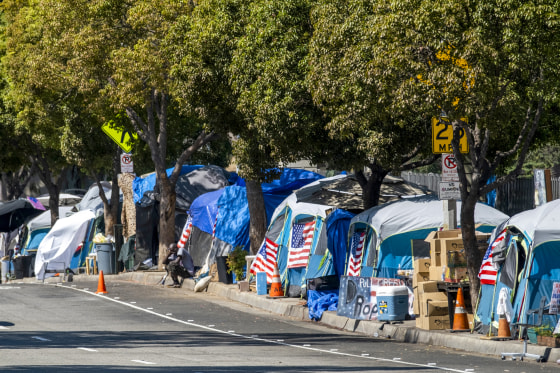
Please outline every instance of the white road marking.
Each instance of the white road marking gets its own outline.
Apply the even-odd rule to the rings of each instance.
[[[8,290],[15,289],[19,289],[22,287],[16,286],[11,286],[7,285],[5,286],[0,286],[0,290]]]
[[[437,363],[427,363],[428,366],[433,366],[437,365]]]
[[[153,307],[148,307],[147,310],[153,310]]]
[[[118,300],[119,299],[121,298],[119,297],[114,297],[114,299]]]
[[[195,320],[190,319],[186,321],[190,322],[188,323],[191,323]]]
[[[165,315],[159,314],[154,311],[144,309],[138,306],[133,305],[134,302],[126,303],[126,302],[102,296],[102,295],[76,288],[72,288],[65,286],[66,288],[87,293],[93,296],[97,296],[107,300],[111,301],[160,317],[179,323],[218,333],[232,335],[246,339],[251,339],[256,341],[270,343],[295,348],[304,349],[321,353],[328,353],[336,355],[354,358],[359,357],[374,361],[388,362],[415,367],[428,367],[432,369],[461,373],[469,372],[474,370],[465,370],[435,366],[430,366],[425,364],[403,361],[399,358],[389,359],[370,356],[366,353],[362,353],[361,356],[354,354],[335,351],[330,351],[321,349],[275,341],[270,339],[260,338],[255,334],[249,336],[238,334],[234,334],[207,326],[193,323],[192,320],[185,321]],[[133,360],[131,361],[147,364],[157,364],[140,360]]]
[[[33,336],[32,338],[40,341],[50,341],[50,339],[48,339],[41,337],[37,336]]]
[[[210,325],[207,326],[211,328],[215,327],[215,325],[214,324],[210,324]]]
[[[338,349],[330,349],[331,352],[335,352],[339,350]]]
[[[166,313],[166,316],[172,316],[172,313]]]
[[[235,330],[228,330],[228,333],[235,333]]]
[[[308,344],[304,344],[303,347],[309,347],[312,345]]]
[[[78,349],[91,352],[97,352],[98,350],[93,349],[89,348],[81,347],[76,348]]]
[[[157,364],[155,362],[151,362],[140,360],[132,360],[130,361],[135,362],[148,365],[153,365]]]
[[[11,329],[5,326],[0,326],[0,329],[7,330]]]
[[[135,301],[131,301],[130,304],[136,304],[136,302]]]

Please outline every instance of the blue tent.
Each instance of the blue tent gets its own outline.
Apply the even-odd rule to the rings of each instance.
[[[407,198],[371,208],[356,216],[352,220],[349,231],[349,237],[356,232],[366,232],[360,275],[366,277],[373,277],[396,278],[398,269],[413,270],[414,257],[412,243],[416,240],[425,240],[430,232],[440,229],[443,225],[443,202],[434,196],[423,196],[419,197]],[[478,202],[475,211],[475,221],[479,226],[477,230],[484,233],[490,232],[498,225],[506,220],[508,216],[493,208]],[[457,211],[460,212],[461,202],[457,201]],[[457,219],[460,225],[460,215]]]
[[[342,209],[337,209],[337,206],[305,201],[316,200],[316,193],[322,191],[325,186],[344,179],[346,176],[339,175],[334,177],[319,180],[309,184],[295,191],[280,204],[274,213],[266,234],[266,238],[278,244],[277,264],[285,294],[292,297],[297,297],[305,294],[308,279],[333,275],[343,276],[347,250],[347,234],[350,221],[354,214]],[[312,237],[308,261],[303,265],[289,265],[289,254],[294,245],[294,237],[301,235],[301,224],[313,223]],[[343,204],[347,198],[351,198],[352,194],[344,194],[336,201]]]
[[[495,245],[492,251],[492,263],[497,270],[495,284],[487,284],[481,286],[475,317],[476,330],[483,334],[490,330],[497,331],[499,318],[497,312],[499,296],[502,289],[506,289],[513,308],[512,322],[532,322],[527,317],[527,310],[538,308],[542,296],[547,296],[547,304],[551,301],[554,282],[560,282],[560,262],[557,258],[560,253],[560,200],[554,200],[534,209],[522,212],[513,216],[501,226],[495,229],[493,236],[498,237],[501,232],[507,231],[502,245]],[[553,328],[556,324],[556,317],[545,314],[543,324],[549,325]]]
[[[249,225],[250,219],[245,184],[241,178],[235,185],[213,192],[203,194],[194,200],[188,212],[190,225],[192,223],[192,232],[187,243],[188,248],[196,266],[211,265],[217,256],[225,256],[237,246],[241,246],[248,251],[250,246],[249,233]],[[277,206],[295,189],[321,178],[322,176],[310,171],[294,169],[284,169],[278,179],[270,183],[262,183],[262,187],[268,223]]]

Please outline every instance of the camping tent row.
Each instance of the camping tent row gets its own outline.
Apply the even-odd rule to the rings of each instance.
[[[556,302],[560,296],[560,262],[559,258],[560,248],[560,200],[555,200],[533,209],[516,214],[495,229],[479,275],[481,279],[481,288],[475,316],[475,329],[480,333],[497,333],[499,318],[498,310],[501,292],[503,301],[510,302],[511,308],[510,322],[536,322],[528,317],[528,310],[538,309],[542,297],[547,297],[546,304],[551,304],[551,308],[544,318],[543,324],[555,328],[556,322],[557,304],[553,302],[553,291],[556,285]]]
[[[429,254],[424,245],[418,245],[426,239],[430,232],[443,228],[443,202],[432,196],[421,196],[401,199],[374,207],[356,215],[333,206],[314,204],[298,201],[296,192],[277,208],[267,232],[263,245],[276,246],[276,260],[285,292],[289,296],[299,296],[305,291],[307,280],[318,277],[348,275],[352,276],[396,278],[399,269],[412,270],[415,257],[424,257]],[[490,206],[478,203],[475,210],[475,220],[481,232],[489,232],[509,217]],[[292,257],[301,250],[302,235],[308,226],[307,235],[303,240],[308,242],[308,259],[304,265],[293,263]],[[418,254],[414,250],[419,246],[421,250]]]
[[[239,179],[236,184],[203,194],[196,198],[192,203],[188,211],[188,217],[183,227],[181,235],[177,237],[180,246],[187,247],[196,266],[209,268],[215,262],[217,257],[226,256],[236,247],[241,247],[248,252],[250,244],[249,233],[250,219],[246,188],[243,179]],[[261,186],[263,193],[267,221],[267,225],[275,209],[292,191],[322,178],[319,174],[309,171],[298,169],[283,169],[279,178],[270,183],[263,183]]]

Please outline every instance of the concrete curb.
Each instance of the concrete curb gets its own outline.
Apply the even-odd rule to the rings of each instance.
[[[502,352],[521,352],[523,348],[522,342],[515,340],[501,341],[481,339],[481,335],[466,332],[434,331],[425,330],[416,328],[414,320],[408,320],[401,323],[387,323],[371,321],[356,320],[341,316],[332,311],[325,311],[319,323],[321,324],[343,330],[377,338],[384,338],[407,343],[420,343],[428,345],[450,348],[480,354],[495,356],[500,356]],[[206,291],[220,297],[274,313],[299,320],[312,322],[309,317],[307,307],[302,306],[300,298],[272,298],[251,292],[241,292],[236,285],[229,285],[218,282],[210,282]],[[105,281],[128,281],[147,286],[158,286],[166,272],[147,272],[130,272],[117,275],[104,275]],[[528,349],[529,353],[547,356],[549,365],[560,359],[560,348],[550,348],[529,344]],[[97,280],[97,275],[75,275],[74,282]],[[194,291],[195,281],[188,278],[184,283],[182,288],[186,291]],[[60,282],[60,279],[50,278],[44,282]]]

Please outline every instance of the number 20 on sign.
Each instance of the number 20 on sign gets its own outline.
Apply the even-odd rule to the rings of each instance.
[[[451,144],[453,137],[453,127],[446,117],[434,118],[432,120],[432,152],[436,154],[453,153],[452,144]],[[469,153],[467,138],[464,129],[460,129],[460,134],[459,145],[461,153]]]

